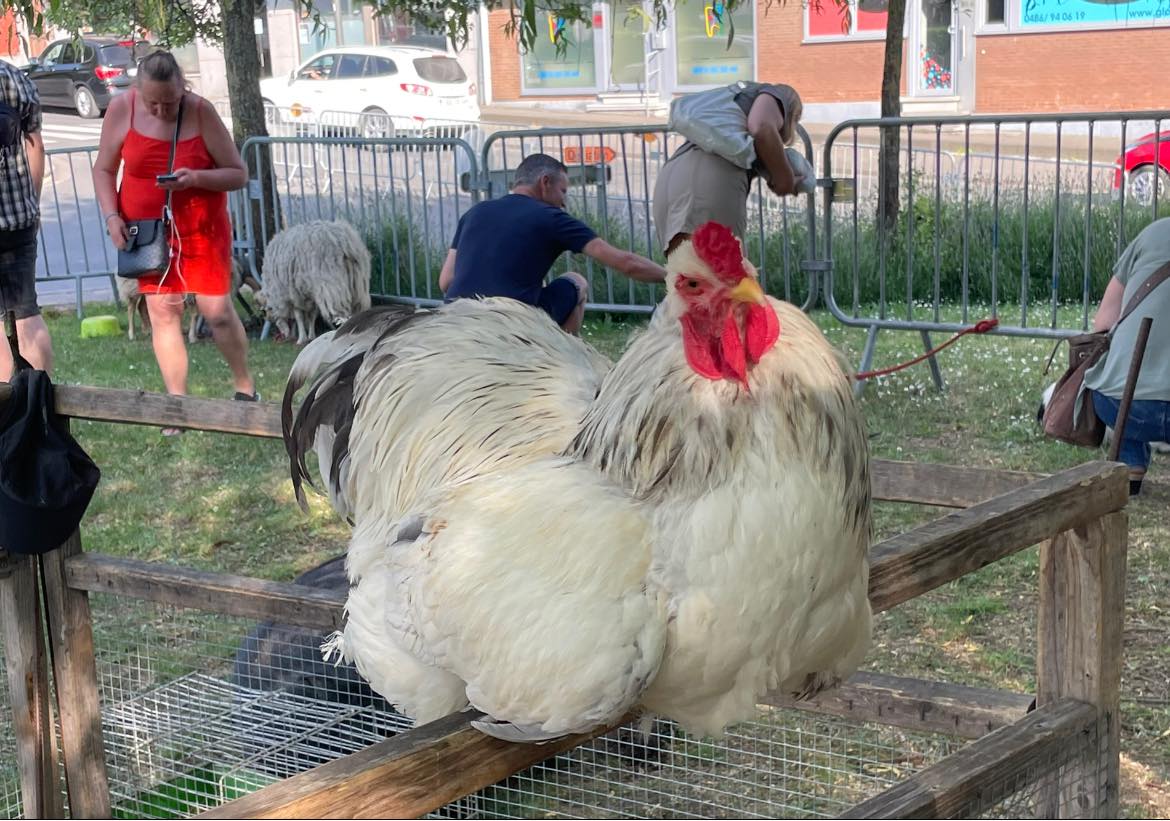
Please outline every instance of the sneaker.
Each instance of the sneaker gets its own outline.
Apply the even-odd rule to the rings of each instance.
[[[252,395],[237,391],[234,395],[233,400],[240,401],[259,402],[261,401],[261,397],[258,391],[254,391]]]

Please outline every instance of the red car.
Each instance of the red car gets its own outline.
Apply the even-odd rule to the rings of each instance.
[[[1125,146],[1124,154],[1115,160],[1116,170],[1113,186],[1115,195],[1119,195],[1123,182],[1126,186],[1126,199],[1138,205],[1149,206],[1153,203],[1156,180],[1158,185],[1157,194],[1159,203],[1170,202],[1170,124],[1165,129],[1157,133],[1150,133]]]

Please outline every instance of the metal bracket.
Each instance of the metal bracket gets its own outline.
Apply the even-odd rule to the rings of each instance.
[[[830,196],[831,200],[850,200],[854,199],[856,195],[856,191],[853,178],[834,178],[828,181],[830,190]]]

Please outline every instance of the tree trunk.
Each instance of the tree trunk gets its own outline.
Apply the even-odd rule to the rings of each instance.
[[[881,96],[881,117],[897,117],[901,114],[900,95],[903,60],[903,37],[906,9],[906,0],[889,0]],[[879,159],[879,182],[878,223],[891,230],[896,223],[899,211],[900,153],[900,127],[882,128]]]
[[[260,91],[260,62],[254,30],[254,19],[258,10],[256,0],[223,0],[223,29],[224,53],[230,57],[225,62],[230,107],[232,115],[234,140],[241,149],[248,137],[267,137],[264,107]],[[249,190],[247,202],[250,208],[256,246],[253,250],[257,270],[261,268],[265,237],[272,238],[279,226],[278,203],[273,195],[273,170],[268,146],[260,146],[260,150],[250,150],[243,154],[249,171],[250,189],[260,186],[260,199],[253,198]]]

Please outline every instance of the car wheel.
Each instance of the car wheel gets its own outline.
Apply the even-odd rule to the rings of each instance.
[[[370,108],[363,112],[359,120],[359,128],[362,138],[367,139],[393,138],[395,134],[395,127],[392,121],[385,111],[379,108]]]
[[[1138,205],[1145,206],[1151,206],[1154,200],[1155,186],[1157,186],[1157,197],[1160,203],[1170,201],[1170,173],[1165,169],[1157,169],[1152,165],[1145,165],[1134,170],[1129,174],[1128,185],[1128,194],[1131,201]]]
[[[81,118],[92,119],[101,116],[101,110],[92,92],[85,86],[79,86],[75,89],[74,96],[74,106],[76,111]]]

